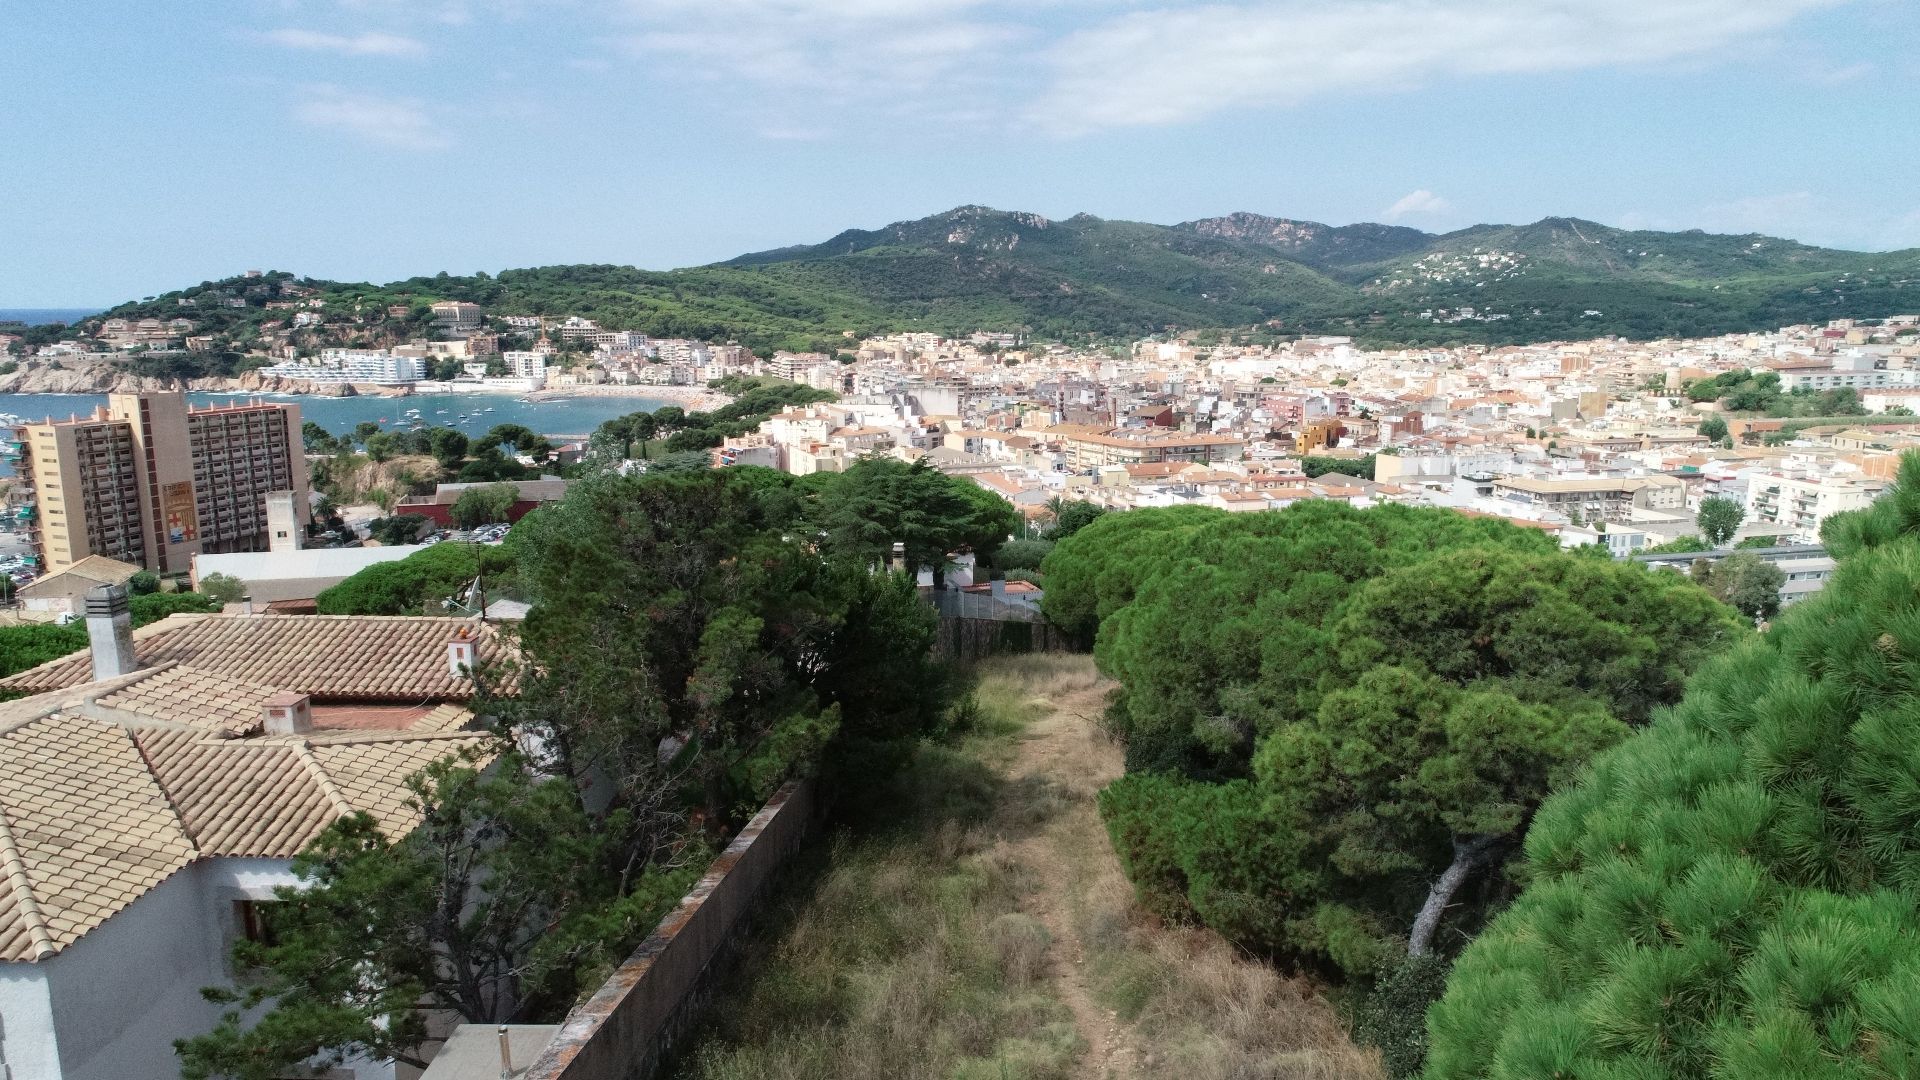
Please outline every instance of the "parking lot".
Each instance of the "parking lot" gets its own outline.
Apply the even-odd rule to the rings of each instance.
[[[511,527],[507,524],[501,523],[480,526],[472,530],[436,531],[421,540],[422,545],[430,545],[448,541],[476,542],[493,544],[503,541]]]
[[[15,586],[24,585],[34,580],[37,574],[28,561],[32,553],[32,546],[24,533],[5,531],[0,533],[0,572],[12,581]]]

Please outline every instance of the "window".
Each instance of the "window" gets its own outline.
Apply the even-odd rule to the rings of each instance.
[[[274,902],[240,899],[234,901],[235,924],[240,937],[247,941],[269,947],[278,943],[272,927],[271,909]]]

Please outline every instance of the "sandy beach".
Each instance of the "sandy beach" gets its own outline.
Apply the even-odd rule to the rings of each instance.
[[[732,402],[731,396],[704,387],[630,384],[590,384],[567,387],[550,388],[525,395],[530,399],[540,401],[585,397],[606,398],[643,398],[670,402],[679,405],[690,412],[711,410]]]

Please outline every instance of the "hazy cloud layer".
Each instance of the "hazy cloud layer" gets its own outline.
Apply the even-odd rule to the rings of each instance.
[[[294,109],[294,118],[303,124],[340,133],[366,143],[402,149],[427,150],[442,148],[450,144],[447,136],[436,128],[426,105],[414,99],[378,96],[331,85],[307,87]]]
[[[1476,80],[1624,68],[1646,71],[1739,63],[1813,25],[1810,14],[1855,0],[814,0],[287,0],[281,17],[330,27],[272,29],[259,36],[284,48],[349,57],[423,57],[435,35],[565,24],[578,49],[546,70],[556,78],[694,85],[703,106],[774,141],[935,130],[975,139],[1010,132],[1071,138],[1375,95],[1433,92]],[[356,83],[311,87],[294,102],[297,121],[381,146],[432,150],[449,144],[432,119],[453,102],[432,103]],[[1913,215],[1873,223],[1843,222],[1841,208],[1800,191],[1703,207],[1680,227],[1910,237],[1920,230]],[[1381,220],[1447,226],[1460,211],[1439,193],[1421,187],[1377,212]],[[1876,71],[1866,60],[1832,64],[1808,55],[1789,68],[1791,78],[1822,83],[1864,81]]]
[[[1545,73],[1696,58],[1777,31],[1798,15],[1835,4],[1836,0],[1375,0],[1339,3],[1275,0],[1271,2],[1144,9],[1069,35],[1050,51],[1051,84],[1030,107],[1029,117],[1045,127],[1068,132],[1193,120],[1227,108],[1297,104],[1320,95],[1413,89],[1438,79]]]
[[[1782,31],[1798,16],[1850,0],[1241,0],[1232,3],[1161,0],[340,0],[330,10],[368,26],[361,34],[283,28],[265,36],[287,47],[354,55],[416,55],[425,50],[419,39],[390,31],[432,23],[530,23],[563,16],[586,27],[573,67],[609,60],[709,87],[714,99],[772,129],[830,129],[849,121],[892,116],[1068,134],[1200,120],[1228,110],[1295,105],[1320,97],[1414,90],[1447,80],[1726,60]],[[1839,68],[1806,72],[1814,78],[1858,77]]]
[[[680,75],[713,76],[741,106],[784,113],[797,93],[812,94],[808,107],[880,106],[884,111],[967,115],[1060,133],[1193,121],[1230,109],[1297,104],[1319,96],[1414,89],[1441,80],[1702,60],[1777,32],[1797,16],[1844,0],[1248,0],[1236,4],[1106,0],[626,0],[617,6],[611,40],[628,55],[667,65]]]
[[[326,52],[355,56],[407,57],[423,55],[426,51],[425,45],[417,39],[397,34],[371,31],[353,34],[336,34],[296,28],[282,28],[262,33],[262,38],[272,44],[300,50]]]

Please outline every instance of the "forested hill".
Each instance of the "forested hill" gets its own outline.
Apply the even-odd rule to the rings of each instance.
[[[1481,225],[1441,235],[1374,223],[1337,226],[1242,213],[1166,226],[1077,215],[1064,220],[971,206],[874,230],[849,230],[821,244],[744,255],[725,263],[670,272],[606,265],[566,265],[463,276],[420,277],[381,286],[269,278],[215,282],[118,308],[108,315],[173,317],[187,311],[235,346],[279,314],[265,305],[289,290],[325,300],[329,328],[349,311],[362,327],[376,311],[442,299],[475,300],[496,314],[582,315],[611,328],[779,347],[830,347],[850,332],[1024,330],[1045,338],[1125,338],[1172,328],[1352,334],[1368,344],[1515,343],[1616,334],[1636,338],[1709,335],[1845,317],[1869,318],[1920,310],[1920,249],[1872,254],[1817,248],[1766,236],[1625,231],[1578,219],[1550,218],[1525,226]]]

